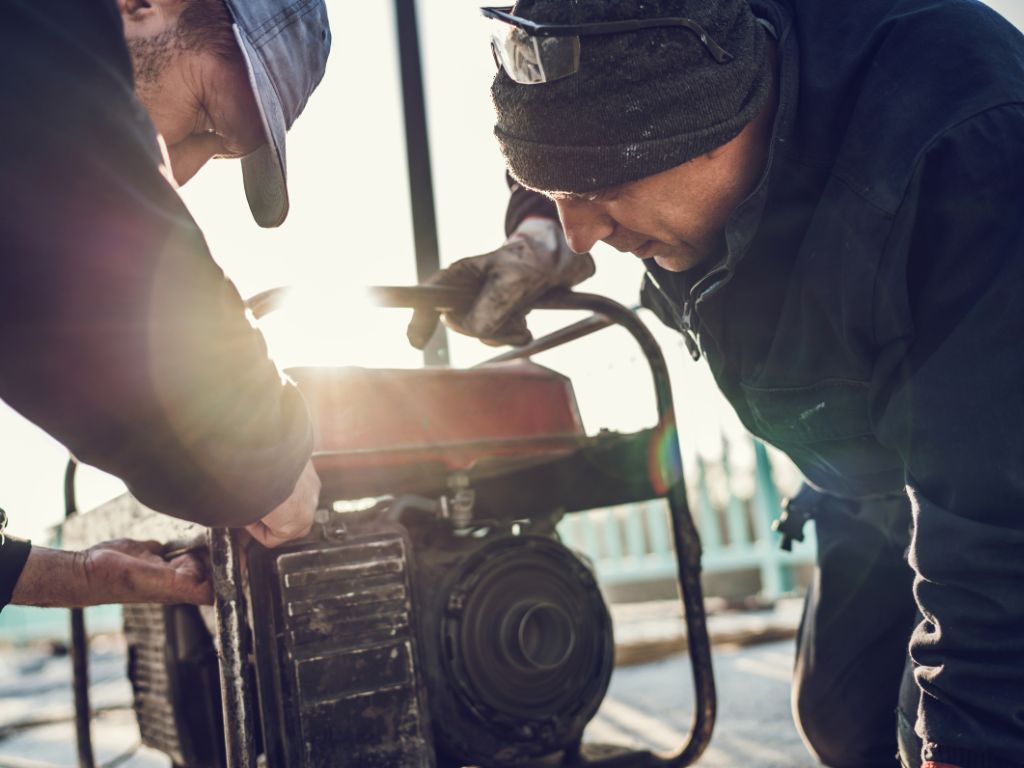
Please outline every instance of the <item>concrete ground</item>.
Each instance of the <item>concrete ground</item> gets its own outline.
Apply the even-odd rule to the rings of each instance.
[[[708,618],[709,631],[715,644],[714,663],[720,712],[711,745],[698,764],[710,768],[735,768],[752,764],[762,768],[812,768],[816,765],[803,748],[789,714],[789,677],[792,664],[793,636],[799,616],[797,606],[783,603],[774,611],[711,614]],[[587,740],[644,749],[675,750],[682,744],[688,727],[693,697],[687,656],[679,651],[685,646],[682,618],[674,602],[614,606],[618,661],[607,699],[586,733]],[[29,650],[11,650],[0,653],[0,768],[72,768],[77,765],[71,704],[69,659]],[[138,731],[130,710],[122,708],[130,703],[131,691],[124,674],[124,652],[117,640],[95,641],[91,649],[92,706],[103,711],[94,718],[93,739],[97,762],[129,768],[169,768],[170,761],[159,753],[138,746]]]
[[[708,768],[740,768],[747,765],[762,768],[815,768],[818,764],[804,749],[790,715],[789,703],[789,681],[793,657],[793,640],[786,640],[744,647],[721,646],[715,649],[713,661],[718,692],[718,717],[710,746],[696,765]],[[691,717],[693,696],[687,656],[675,655],[662,660],[619,669],[615,672],[608,696],[586,734],[587,740],[662,751],[676,751],[684,742]]]

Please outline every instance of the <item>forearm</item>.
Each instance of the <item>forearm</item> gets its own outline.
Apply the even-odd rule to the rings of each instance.
[[[1019,725],[1024,709],[1024,673],[1019,662],[1020,649],[1024,646],[1024,597],[1023,531],[976,521],[959,506],[945,510],[915,491],[913,479],[910,488],[915,510],[916,529],[909,556],[916,573],[915,596],[924,618],[911,637],[910,653],[915,665],[915,677],[923,693],[918,734],[924,733],[924,758],[969,768],[1020,764],[1022,741]]]
[[[892,287],[878,299],[879,306],[889,303],[913,323],[894,342],[879,367],[872,412],[880,415],[876,431],[881,441],[901,453],[914,510],[914,533],[908,558],[916,573],[915,596],[923,618],[909,645],[921,698],[916,728],[924,743],[923,760],[975,768],[1020,764],[1024,749],[1024,670],[1019,661],[1024,635],[1024,441],[1019,425],[1024,424],[1024,362],[1015,345],[1024,335],[1024,316],[1019,307],[1020,286],[1024,284],[1024,232],[1018,222],[1024,198],[1024,176],[1005,172],[1024,163],[1024,150],[1017,139],[1024,128],[1024,109],[1018,106],[988,112],[956,128],[929,150],[915,181],[916,198],[901,208],[914,218],[902,279],[885,281]]]
[[[121,539],[105,542],[83,551],[74,552],[37,547],[31,550],[14,590],[11,603],[44,607],[80,607],[116,603],[188,603],[207,604],[212,601],[211,585],[206,576],[206,569],[195,554],[185,554],[166,562],[163,556],[163,547],[158,542]]]
[[[80,607],[97,604],[88,597],[83,553],[58,550],[35,546],[29,554],[11,596],[11,604],[47,607]]]

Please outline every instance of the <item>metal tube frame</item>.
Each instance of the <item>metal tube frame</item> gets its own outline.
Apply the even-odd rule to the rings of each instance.
[[[696,701],[687,739],[677,752],[665,756],[641,751],[590,762],[579,756],[571,764],[628,768],[680,768],[694,763],[705,750],[710,740],[716,716],[717,702],[701,583],[701,543],[688,506],[678,439],[669,439],[664,494],[669,505]],[[580,338],[614,324],[630,333],[643,351],[653,376],[658,414],[658,427],[653,434],[677,434],[670,380],[666,361],[654,336],[634,311],[606,297],[560,290],[546,294],[534,307],[555,310],[586,310],[594,315],[480,364],[523,359]],[[224,697],[225,723],[239,724],[236,732],[229,730],[229,768],[252,768],[252,697],[243,693],[251,681],[237,677],[241,658],[232,655],[231,659],[221,658],[222,690],[233,695]],[[444,310],[466,308],[474,296],[462,290],[430,286],[370,287],[370,296],[378,306]],[[241,627],[234,628],[240,609],[241,590],[237,568],[219,567],[214,557],[215,598],[221,647],[242,642]],[[273,289],[254,296],[247,304],[255,317],[262,317],[280,306],[286,289]],[[229,556],[234,546],[230,537],[218,531],[219,551]],[[233,747],[241,750],[233,763],[230,755]],[[237,562],[237,555],[228,558]],[[223,629],[220,617],[225,616]]]
[[[664,756],[641,751],[590,762],[577,755],[572,764],[629,768],[678,768],[692,764],[704,751],[710,740],[716,713],[716,696],[700,578],[700,541],[689,510],[678,439],[667,440],[669,451],[665,497],[669,504],[695,692],[695,703],[688,739],[677,752]],[[241,580],[240,551],[229,529],[218,528],[208,531],[217,628],[227,768],[256,768],[254,697],[255,687],[247,661],[248,640],[243,619],[246,609]],[[540,309],[589,310],[595,315],[490,360],[483,364],[523,358],[558,346],[614,324],[622,325],[635,339],[645,354],[653,377],[659,420],[655,434],[675,433],[675,416],[667,364],[653,335],[633,311],[603,296],[562,291],[546,295],[537,305]],[[72,612],[76,713],[80,767],[91,768],[92,762],[89,717],[86,642],[80,616]],[[448,308],[463,306],[470,300],[464,292],[441,288],[372,288],[380,306]],[[284,291],[277,289],[253,297],[248,304],[255,317],[263,316],[279,305]],[[75,509],[73,488],[74,466],[71,462],[65,477],[66,512],[70,515]]]
[[[89,648],[83,608],[73,608],[69,610],[70,620],[70,653],[72,665],[72,684],[74,704],[74,718],[79,768],[95,768],[95,760],[91,734],[91,712],[89,692],[88,656]],[[75,479],[77,468],[77,459],[70,457],[65,470],[64,480],[65,520],[77,512],[77,502],[75,490]]]
[[[440,269],[439,246],[423,77],[416,8],[416,0],[394,0],[396,32],[401,84],[410,199],[417,274],[417,282],[423,282]],[[449,358],[446,331],[440,324],[424,350],[424,363],[429,366],[446,365]]]
[[[248,661],[248,639],[243,618],[247,611],[241,581],[241,552],[229,528],[211,528],[208,535],[216,624],[222,710],[223,714],[226,764],[227,768],[256,768],[255,719],[254,703],[255,687]]]
[[[614,759],[613,764],[639,768],[644,767],[675,768],[692,764],[705,750],[710,740],[716,716],[717,702],[700,577],[701,543],[689,509],[678,439],[668,441],[670,453],[668,467],[675,474],[669,480],[666,496],[670,510],[678,574],[684,611],[695,692],[695,703],[688,739],[679,751],[669,756],[660,756],[647,753],[634,753],[635,760],[621,762],[622,758]],[[646,357],[653,377],[659,420],[655,434],[676,434],[674,408],[669,375],[664,357],[653,335],[635,312],[608,298],[592,294],[560,291],[548,294],[535,306],[547,309],[588,310],[594,313],[591,317],[542,337],[526,345],[490,359],[483,364],[527,358],[590,334],[614,324],[620,325],[633,336]]]

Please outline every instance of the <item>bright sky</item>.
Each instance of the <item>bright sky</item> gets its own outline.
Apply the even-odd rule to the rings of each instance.
[[[265,327],[272,352],[281,364],[332,364],[415,367],[422,358],[404,342],[405,312],[377,310],[347,312],[343,294],[359,286],[415,283],[415,276],[392,2],[353,5],[328,0],[335,27],[334,44],[325,79],[289,136],[288,161],[291,214],[278,230],[262,230],[253,223],[245,203],[237,162],[212,162],[181,193],[205,233],[214,256],[245,297],[277,285],[298,285],[316,300],[304,302],[304,311],[287,311],[269,319]],[[420,23],[428,101],[429,126],[442,262],[493,249],[500,243],[506,194],[501,157],[493,140],[489,84],[495,70],[488,43],[489,30],[477,12],[478,0],[420,0]],[[537,359],[572,376],[587,428],[635,429],[653,422],[653,395],[643,362],[632,342],[617,330],[604,332]],[[62,476],[67,456],[60,445],[0,402],[0,505],[10,513],[9,532],[43,541],[45,529],[63,516]],[[750,449],[733,414],[718,394],[704,364],[692,364],[675,335],[659,328],[657,332],[672,370],[684,452],[717,455],[723,431],[738,448],[740,464]],[[609,250],[597,249],[598,274],[583,287],[629,304],[635,303],[642,269],[632,257]],[[124,491],[119,481],[89,468],[80,473],[79,503],[85,510]],[[467,366],[492,352],[472,340],[450,339],[454,364]],[[993,0],[990,4],[1024,29],[1024,0]],[[573,319],[550,311],[531,319],[536,334]],[[342,16],[359,12],[359,25],[341,25]]]

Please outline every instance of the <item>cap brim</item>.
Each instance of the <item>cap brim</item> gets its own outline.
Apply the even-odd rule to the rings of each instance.
[[[267,143],[241,159],[244,187],[249,206],[255,220],[261,227],[276,227],[283,223],[288,214],[289,204],[286,180],[286,155],[285,150],[286,122],[283,109],[265,65],[254,47],[236,23],[233,29],[246,66],[249,79],[260,115]]]

